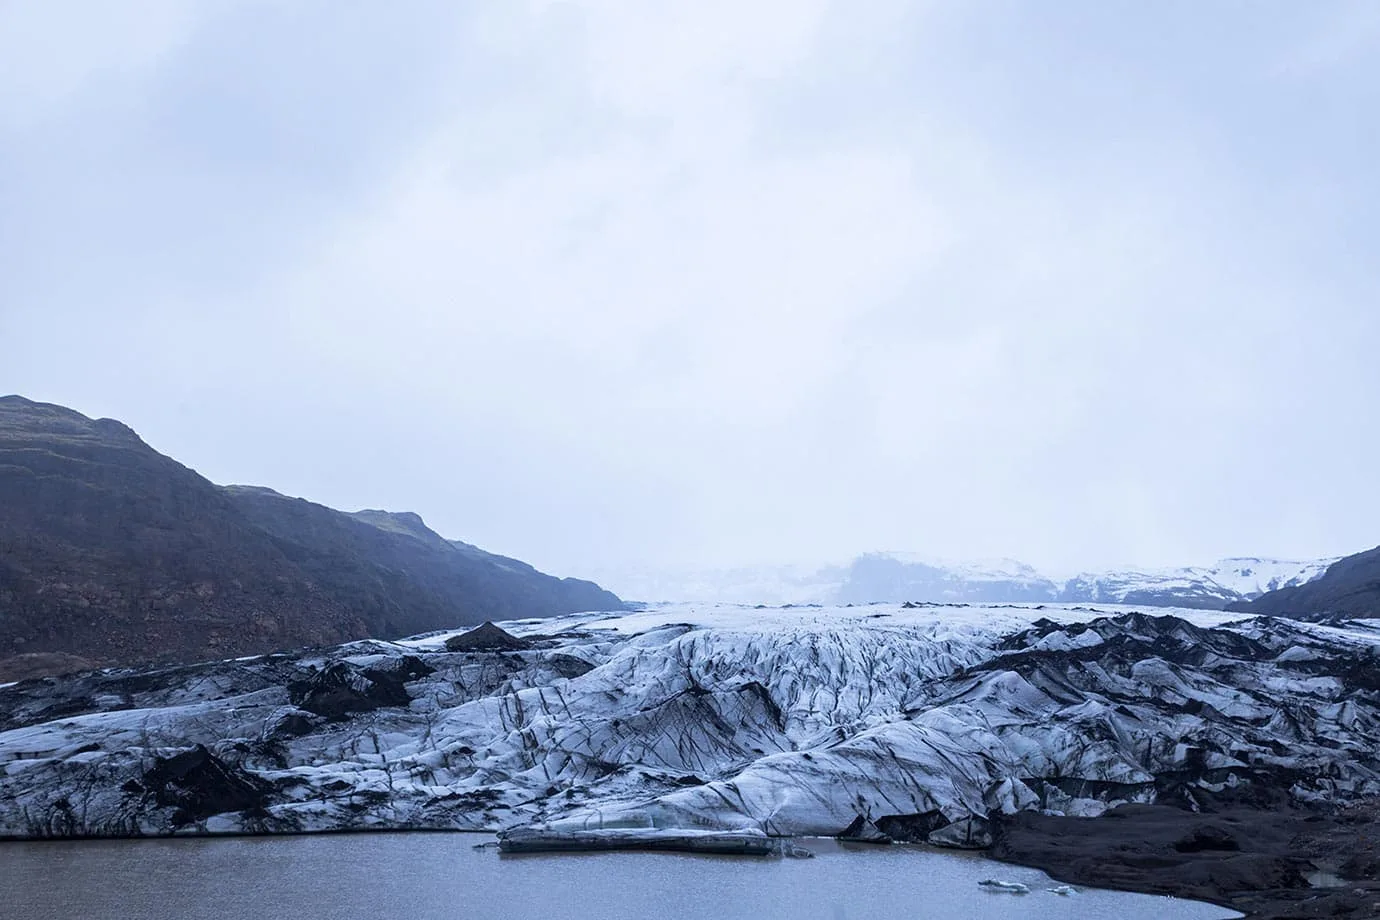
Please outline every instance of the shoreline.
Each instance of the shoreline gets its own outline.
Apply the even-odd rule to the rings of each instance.
[[[386,905],[385,914],[439,920],[469,914],[495,920],[526,916],[584,920],[594,902],[596,916],[757,919],[782,916],[819,918],[929,915],[979,920],[999,915],[1074,920],[1091,917],[1137,920],[1216,920],[1236,915],[1205,903],[1090,889],[1066,892],[1039,870],[996,865],[978,853],[904,845],[882,847],[843,843],[828,837],[796,840],[816,854],[810,861],[661,853],[503,854],[483,836],[448,837],[387,833],[372,835],[211,840],[160,840],[131,845],[123,841],[54,848],[16,846],[0,856],[20,885],[12,912],[18,920],[63,920],[74,915],[99,920],[155,920],[172,915],[209,920],[258,920],[266,911],[307,916],[350,916],[361,904]],[[63,885],[44,885],[49,879],[60,861]],[[1007,890],[981,884],[990,878],[1011,883]],[[534,893],[525,902],[509,900],[521,891]],[[1016,896],[1016,885],[1027,886],[1028,895]]]
[[[1026,812],[996,819],[997,838],[990,848],[953,848],[895,840],[863,840],[842,836],[764,836],[771,841],[828,841],[841,847],[906,846],[1039,870],[1056,882],[1138,894],[1164,895],[1216,905],[1261,920],[1287,917],[1380,916],[1380,882],[1364,900],[1353,896],[1350,888],[1340,890],[1344,902],[1358,905],[1351,910],[1296,913],[1279,913],[1283,906],[1298,906],[1304,897],[1322,892],[1336,893],[1338,889],[1310,889],[1231,892],[1182,880],[1165,880],[1142,872],[1135,877],[1116,875],[1115,867],[1128,867],[1127,853],[1111,849],[1129,833],[1144,833],[1144,819],[1127,813],[1144,810],[1163,814],[1155,823],[1186,831],[1215,816],[1197,814],[1165,806],[1124,806],[1098,818],[1064,818]],[[381,826],[362,828],[329,828],[275,832],[195,831],[170,834],[139,834],[0,837],[0,853],[6,844],[93,843],[187,840],[195,841],[373,835],[378,834],[450,834],[483,838],[499,852],[500,832],[494,830],[413,826]],[[1080,841],[1091,841],[1103,871],[1093,871],[1076,857],[1088,847],[1075,845]],[[1179,868],[1201,866],[1215,857],[1195,852],[1181,861]],[[520,859],[561,853],[503,853]],[[1267,813],[1256,810],[1248,812],[1261,820],[1271,820]],[[650,846],[644,852],[660,855],[660,850]],[[1336,907],[1340,902],[1333,896],[1327,903]],[[1067,822],[1077,822],[1072,833]]]
[[[1256,790],[1255,795],[1198,795],[1199,811],[1172,805],[1122,805],[1094,818],[1055,816],[1032,811],[992,816],[993,842],[990,847],[959,850],[992,861],[1036,869],[1062,883],[1142,894],[1165,895],[1217,905],[1255,920],[1380,916],[1380,798],[1346,805],[1299,805],[1283,794]],[[388,825],[265,832],[193,830],[170,834],[0,836],[0,851],[5,843],[290,837],[400,833],[419,834],[466,834],[497,838],[500,833],[490,829]],[[833,836],[838,843],[874,843]]]
[[[984,854],[996,861],[1038,869],[1063,883],[1204,901],[1242,913],[1250,920],[1304,920],[1308,918],[1380,916],[1380,802],[1372,801],[1347,806],[1308,808],[1283,804],[1273,807],[1232,804],[1197,813],[1167,805],[1126,805],[1094,818],[1074,818],[1026,812],[997,818],[994,844]],[[1309,883],[1324,875],[1332,884],[1325,887]]]
[[[843,837],[767,837],[772,840],[829,840],[841,846],[914,846],[1038,870],[1060,883],[1138,894],[1163,895],[1212,904],[1243,915],[1248,920],[1309,920],[1315,918],[1380,916],[1380,854],[1380,801],[1338,808],[1319,808],[1230,806],[1209,812],[1194,812],[1166,805],[1124,805],[1096,818],[1076,818],[1025,812],[995,818],[993,846],[982,849],[953,849],[921,844],[856,840]],[[401,826],[259,833],[238,831],[140,835],[0,837],[0,853],[6,843],[147,841],[288,838],[382,834],[453,834],[485,838],[497,848],[499,833],[491,830]],[[1307,879],[1309,872],[1331,872],[1346,882],[1341,887],[1311,887]],[[1348,853],[1349,864],[1328,856]]]

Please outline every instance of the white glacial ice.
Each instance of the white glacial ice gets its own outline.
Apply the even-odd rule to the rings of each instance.
[[[18,836],[410,827],[497,829],[542,822],[556,829],[661,827],[894,837],[981,846],[990,814],[1037,808],[1065,814],[1098,814],[1110,805],[1257,784],[1280,786],[1300,798],[1360,796],[1380,790],[1376,663],[1380,632],[1371,620],[1328,626],[1204,611],[1066,606],[897,606],[761,609],[693,604],[499,624],[529,645],[526,649],[447,651],[448,632],[399,642],[361,641],[330,650],[142,672],[106,671],[0,689],[0,834]]]

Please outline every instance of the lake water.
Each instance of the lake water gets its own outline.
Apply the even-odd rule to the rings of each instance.
[[[1203,920],[1239,916],[1223,908],[1170,898],[1090,890],[1063,897],[1043,890],[1051,881],[1039,871],[1001,865],[974,856],[914,848],[839,844],[829,839],[799,841],[818,856],[813,859],[761,859],[642,853],[569,854],[508,856],[473,845],[493,838],[484,835],[427,833],[114,841],[0,843],[0,915],[10,920],[277,920],[384,920],[624,920],[772,920],[874,920],[878,917],[931,917],[949,920]],[[1033,890],[1027,896],[987,892],[976,884],[987,877],[1024,882]]]

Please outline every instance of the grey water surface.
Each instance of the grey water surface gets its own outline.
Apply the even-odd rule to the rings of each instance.
[[[818,855],[813,859],[761,859],[642,853],[569,854],[509,856],[473,845],[493,838],[474,834],[378,834],[0,843],[0,914],[10,920],[260,920],[405,918],[409,920],[630,920],[688,918],[699,920],[850,920],[881,916],[987,920],[1206,920],[1241,916],[1223,908],[1171,898],[1086,889],[1065,897],[1044,890],[1055,883],[1036,870],[1006,866],[973,856],[919,848],[846,845],[818,838],[799,841]],[[1024,895],[989,892],[977,884],[988,877],[1026,883],[1032,891]]]

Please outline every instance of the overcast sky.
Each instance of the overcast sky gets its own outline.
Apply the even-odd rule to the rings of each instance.
[[[149,442],[218,482],[257,483],[342,508],[414,509],[439,531],[568,575],[595,568],[841,559],[875,548],[951,557],[1011,556],[1058,569],[1202,562],[1237,553],[1311,558],[1380,544],[1380,2],[1351,2],[886,2],[239,2],[0,0],[0,389],[127,421]]]

